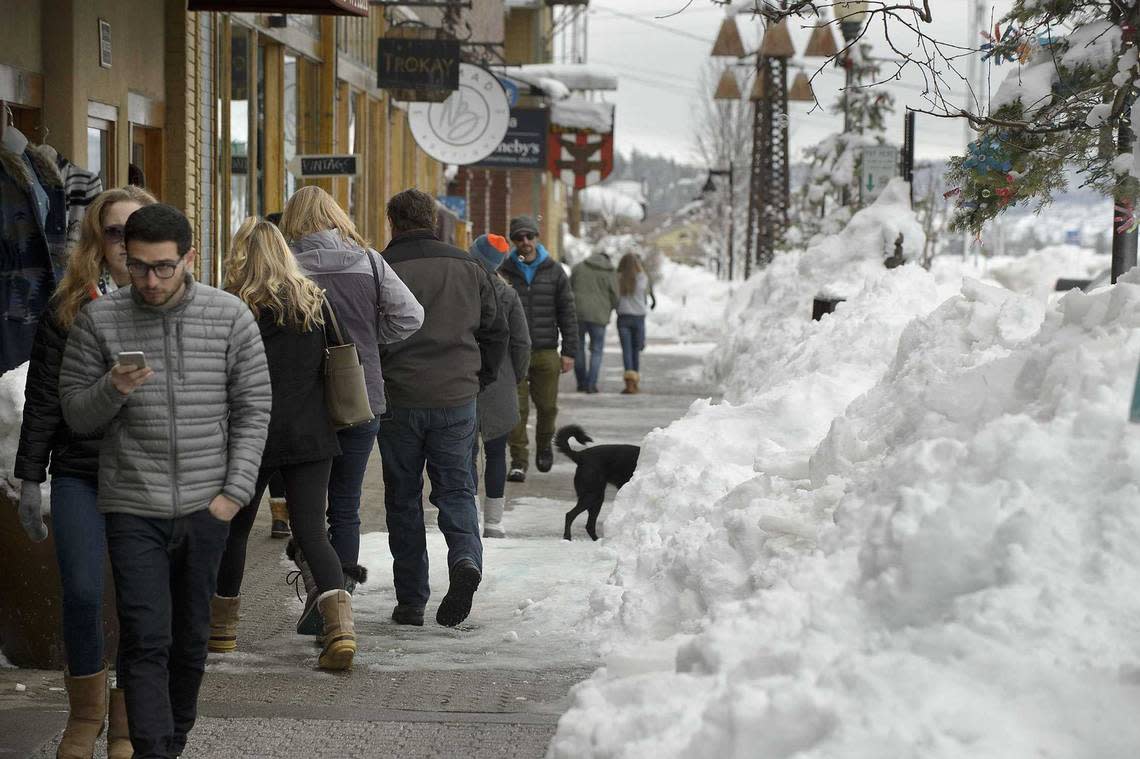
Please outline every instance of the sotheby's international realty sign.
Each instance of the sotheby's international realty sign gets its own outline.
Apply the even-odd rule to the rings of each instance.
[[[510,120],[506,135],[492,154],[475,165],[484,168],[535,169],[545,170],[549,120],[549,111],[541,108],[513,108],[510,112]]]

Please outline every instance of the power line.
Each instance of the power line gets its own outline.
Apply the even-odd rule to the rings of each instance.
[[[712,45],[714,41],[713,39],[676,29],[663,23],[648,20],[642,17],[616,10],[611,8],[595,6],[590,6],[590,12],[594,12],[598,11],[611,14],[628,20],[637,23],[682,37],[704,43],[708,45]]]

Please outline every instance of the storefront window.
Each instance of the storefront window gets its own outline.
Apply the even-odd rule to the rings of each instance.
[[[113,144],[113,123],[102,119],[89,118],[87,130],[87,170],[99,174],[103,187],[108,188],[113,186]]]
[[[289,163],[298,153],[299,124],[298,101],[298,84],[299,62],[297,57],[287,51],[284,56],[284,64],[283,77],[284,81],[283,122],[284,133],[283,142],[283,151],[285,164],[287,168]],[[285,198],[287,199],[297,190],[297,181],[295,176],[286,169],[285,176]]]
[[[231,191],[230,228],[232,233],[250,213],[249,101],[250,73],[250,40],[248,30],[234,26],[231,35],[230,139],[231,151]]]
[[[258,45],[256,128],[257,132],[256,155],[257,200],[256,205],[256,213],[261,216],[268,212],[265,206],[265,156],[266,136],[265,129],[266,107],[266,47],[262,44]],[[281,209],[270,209],[275,212]]]
[[[363,137],[362,130],[358,129],[358,118],[359,94],[350,91],[348,102],[348,146],[351,151],[358,154],[362,154],[360,141]],[[362,220],[357,217],[357,210],[359,206],[359,195],[362,177],[348,177],[348,213],[359,226]]]

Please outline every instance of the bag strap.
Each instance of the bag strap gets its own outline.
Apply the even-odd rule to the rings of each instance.
[[[347,344],[344,338],[334,311],[332,306],[326,296],[322,303],[322,311],[325,316],[325,326],[324,331],[326,347],[329,347],[328,330],[331,325],[335,339],[335,345],[339,346]]]
[[[380,335],[380,319],[382,298],[381,285],[381,278],[373,255],[373,251],[369,249],[367,255],[373,272],[376,296],[375,323],[376,334]]]

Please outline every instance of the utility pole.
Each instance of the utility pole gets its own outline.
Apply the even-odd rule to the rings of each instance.
[[[966,96],[965,109],[970,112],[984,113],[986,102],[984,87],[984,68],[980,59],[980,53],[976,51],[968,57],[968,84]],[[974,0],[973,9],[966,47],[973,47],[980,38],[986,11],[986,0]],[[972,253],[976,262],[981,249],[980,239],[967,236],[964,241],[963,250],[963,259],[967,258]],[[965,119],[964,129],[966,152],[976,135],[969,119]]]

